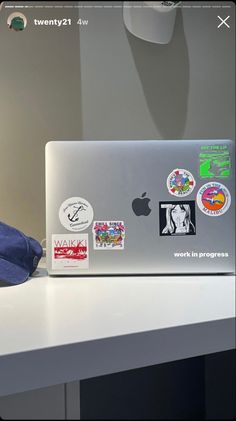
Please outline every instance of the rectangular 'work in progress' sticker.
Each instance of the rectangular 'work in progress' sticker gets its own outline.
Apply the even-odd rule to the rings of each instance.
[[[81,234],[56,234],[52,235],[52,269],[65,269],[69,268],[74,269],[87,269],[89,264],[88,236],[88,234]]]
[[[229,150],[227,145],[207,145],[205,146],[201,146],[201,151],[199,155],[199,173],[200,177],[205,178],[226,178],[230,176],[231,172],[231,163]]]
[[[123,250],[124,248],[125,230],[124,221],[95,221],[93,227],[93,244],[95,250]]]

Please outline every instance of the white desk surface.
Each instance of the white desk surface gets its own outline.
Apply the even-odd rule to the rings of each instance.
[[[84,278],[48,277],[45,269],[41,267],[32,278],[25,283],[17,286],[0,286],[0,395],[4,395],[32,389],[110,373],[231,349],[235,346],[235,276],[219,276],[101,277]]]

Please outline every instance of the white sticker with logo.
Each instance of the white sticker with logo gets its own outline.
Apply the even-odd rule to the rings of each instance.
[[[88,238],[88,234],[53,234],[52,237],[52,269],[87,269],[89,266],[89,255]]]
[[[66,229],[70,231],[77,232],[82,231],[89,227],[93,220],[93,209],[90,203],[86,199],[79,197],[73,197],[64,201],[60,207],[59,214],[59,218],[61,223]]]
[[[185,197],[191,194],[192,193],[196,183],[194,178],[192,174],[188,170],[184,169],[174,169],[169,175],[167,179],[167,186],[169,193],[177,197]]]
[[[199,208],[205,215],[212,216],[218,216],[222,215],[229,209],[231,202],[231,196],[229,191],[226,186],[218,182],[210,182],[203,185],[199,190],[197,194],[197,203]]]

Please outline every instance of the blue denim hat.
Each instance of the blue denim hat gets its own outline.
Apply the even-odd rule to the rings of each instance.
[[[42,246],[35,240],[25,235],[20,231],[4,223],[0,222],[0,280],[13,284],[19,284],[25,282],[28,278],[36,269],[40,259],[42,256]]]

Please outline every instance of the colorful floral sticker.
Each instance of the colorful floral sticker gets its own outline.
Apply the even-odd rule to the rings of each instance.
[[[53,234],[52,237],[52,269],[87,269],[89,264],[88,234]]]
[[[205,214],[209,216],[219,216],[225,213],[229,209],[231,202],[231,196],[229,191],[226,186],[220,183],[216,182],[210,182],[203,185],[199,190],[197,194],[197,203],[200,210]]]
[[[230,154],[228,149],[228,145],[205,145],[201,147],[201,152],[199,155],[199,173],[200,177],[205,178],[226,178],[230,176],[231,172],[231,163]]]
[[[93,242],[95,250],[123,250],[124,248],[125,230],[124,221],[95,221],[93,227]]]
[[[169,175],[167,179],[167,186],[169,193],[177,197],[183,197],[187,196],[192,193],[193,190],[195,186],[195,181],[193,176],[188,170],[182,169],[174,169]]]

